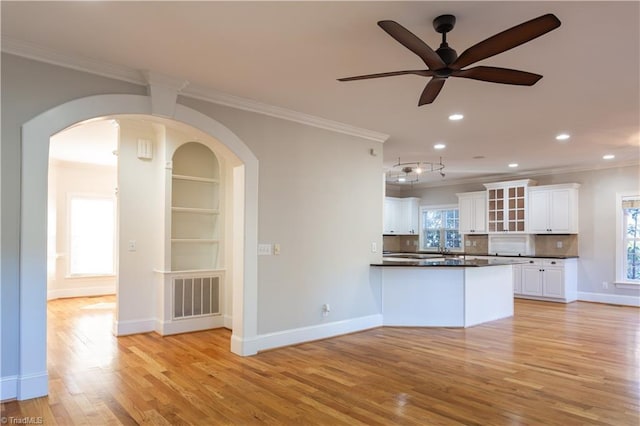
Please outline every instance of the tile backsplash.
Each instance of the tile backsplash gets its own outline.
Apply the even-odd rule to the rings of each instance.
[[[563,234],[561,235],[535,235],[535,254],[539,256],[551,255],[558,256],[578,256],[578,234]]]
[[[419,239],[418,235],[383,235],[383,251],[390,252],[416,252],[418,249],[418,244]]]
[[[578,234],[563,234],[559,235],[534,235],[535,256],[578,256]],[[383,238],[383,250],[391,252],[414,252],[418,251],[418,235],[385,235]],[[465,241],[464,252],[468,254],[477,254],[479,255],[488,253],[488,235],[465,235]]]

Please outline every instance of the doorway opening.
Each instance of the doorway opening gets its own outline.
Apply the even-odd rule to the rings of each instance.
[[[20,367],[17,382],[17,398],[21,400],[47,395],[49,377],[46,366],[47,220],[47,185],[49,144],[51,136],[75,124],[98,118],[113,118],[114,114],[134,118],[145,117],[152,121],[162,123],[166,120],[178,127],[182,126],[201,135],[204,142],[214,140],[236,157],[239,162],[229,165],[228,171],[233,178],[231,198],[231,256],[227,259],[232,276],[226,278],[231,288],[232,317],[231,352],[245,356],[257,353],[257,251],[250,248],[257,247],[258,221],[258,161],[247,145],[225,126],[214,119],[188,107],[176,104],[170,120],[153,115],[151,97],[145,95],[97,95],[70,101],[52,108],[23,124],[22,129],[20,236],[19,272],[20,276],[20,299],[19,320],[21,325],[18,350]],[[132,321],[122,317],[116,320],[116,333],[134,330],[151,331],[155,329],[155,316],[143,317],[147,312],[137,311],[139,320]],[[128,309],[136,310],[136,298],[119,299],[118,313],[122,314],[125,300]],[[137,299],[149,303],[149,293],[145,293]],[[140,217],[138,223],[146,223],[146,217]],[[151,295],[151,304],[156,301]],[[118,258],[118,269],[122,266]]]

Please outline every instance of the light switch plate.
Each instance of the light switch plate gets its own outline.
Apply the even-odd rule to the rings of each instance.
[[[258,255],[272,255],[273,253],[273,248],[272,244],[258,244]]]

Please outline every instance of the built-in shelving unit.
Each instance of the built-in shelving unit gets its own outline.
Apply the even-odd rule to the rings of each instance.
[[[218,268],[218,255],[220,243],[220,176],[219,163],[214,153],[205,145],[195,142],[188,142],[177,149],[173,155],[171,187],[171,267],[172,271],[212,270]]]

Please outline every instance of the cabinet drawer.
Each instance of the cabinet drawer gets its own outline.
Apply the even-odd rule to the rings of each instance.
[[[543,266],[550,267],[554,267],[552,266],[559,267],[563,267],[564,265],[564,260],[562,259],[546,259],[544,260],[543,261]]]
[[[543,260],[539,259],[526,259],[527,263],[521,264],[524,266],[529,265],[538,266],[542,266],[543,264]]]

